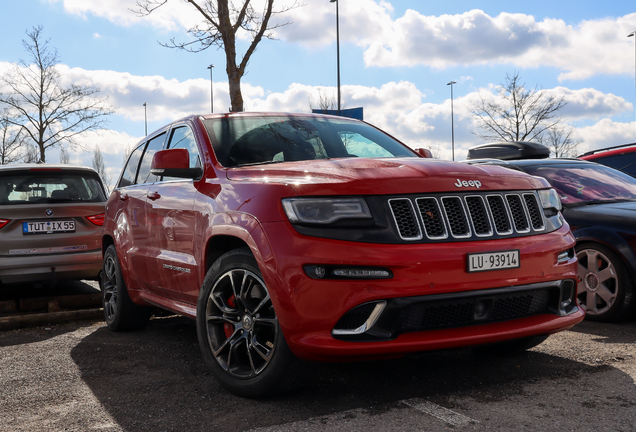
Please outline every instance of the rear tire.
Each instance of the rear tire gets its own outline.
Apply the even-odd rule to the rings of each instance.
[[[281,331],[275,311],[257,263],[249,248],[241,248],[229,252],[220,257],[207,272],[198,300],[197,317],[197,332],[202,355],[212,374],[223,387],[236,395],[253,398],[261,397],[297,388],[301,383],[302,364],[291,352]]]
[[[115,246],[111,245],[107,249],[104,255],[102,278],[101,284],[102,290],[103,308],[105,320],[110,330],[119,331],[134,330],[144,328],[147,324],[151,315],[151,308],[138,305],[132,302],[128,294],[119,263]]]

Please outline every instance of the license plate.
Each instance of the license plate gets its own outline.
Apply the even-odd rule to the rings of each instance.
[[[71,220],[56,221],[41,221],[23,222],[23,235],[38,234],[62,233],[75,231],[75,221]]]
[[[514,268],[520,267],[519,250],[509,250],[511,251],[490,252],[486,253],[468,254],[467,257],[467,261],[468,272],[474,272],[494,270]]]

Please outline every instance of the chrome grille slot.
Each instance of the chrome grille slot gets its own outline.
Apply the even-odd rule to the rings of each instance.
[[[540,231],[545,229],[545,225],[541,209],[534,194],[525,193],[523,195],[530,218],[532,224],[532,228],[536,231]]]
[[[502,236],[530,235],[547,230],[547,224],[537,193],[528,191],[510,192],[490,192],[484,193],[473,191],[451,195],[416,196],[389,198],[388,203],[399,237],[405,241],[431,240],[435,241],[472,238],[478,239]]]
[[[491,223],[487,213],[486,207],[481,196],[467,196],[465,199],[472,224],[475,234],[480,237],[487,236],[492,236],[493,232]]]
[[[439,206],[438,201],[434,198],[418,198],[416,201],[423,224],[426,236],[431,239],[444,239],[448,237],[442,213]]]
[[[459,197],[442,197],[442,203],[449,225],[449,230],[452,236],[456,238],[467,238],[471,236],[471,231],[467,219],[465,210],[461,200]]]
[[[518,194],[507,194],[506,197],[512,216],[514,223],[515,228],[518,233],[526,233],[530,231],[530,226],[528,220],[521,198]]]
[[[400,237],[404,240],[418,240],[422,239],[422,235],[419,224],[411,200],[405,198],[401,199],[390,199],[389,202],[390,208],[399,231]]]
[[[493,218],[496,231],[500,235],[507,235],[512,234],[512,226],[509,214],[506,207],[503,197],[500,195],[488,195],[487,200],[490,211]]]

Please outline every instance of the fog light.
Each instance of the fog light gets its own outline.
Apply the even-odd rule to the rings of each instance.
[[[325,276],[326,272],[325,268],[324,267],[316,266],[314,269],[314,273],[317,278],[322,278]]]
[[[322,265],[305,265],[304,270],[307,276],[313,279],[385,279],[392,278],[393,274],[390,270],[381,268],[355,267],[340,267],[332,265],[328,266]]]
[[[343,269],[336,269],[332,271],[333,275],[338,277],[355,278],[387,278],[391,277],[391,273],[387,270],[375,269],[358,269],[347,268]]]

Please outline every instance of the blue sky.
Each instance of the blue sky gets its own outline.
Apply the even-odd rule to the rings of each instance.
[[[506,73],[518,72],[525,83],[565,97],[569,103],[563,111],[565,122],[574,129],[581,151],[636,141],[634,61],[634,39],[626,36],[636,29],[636,17],[632,2],[558,1],[511,2],[507,1],[468,1],[436,2],[408,0],[340,0],[342,91],[350,106],[364,106],[366,119],[415,147],[427,146],[436,149],[440,157],[450,158],[450,92],[446,83],[454,79],[454,103],[456,159],[464,159],[467,148],[482,142],[472,132],[477,128],[468,110],[480,95],[495,98],[494,86],[503,83]],[[142,19],[128,9],[134,8],[134,0],[3,0],[3,25],[0,29],[0,72],[10,63],[26,57],[21,44],[27,29],[42,24],[45,35],[58,50],[64,81],[98,84],[116,110],[104,132],[84,137],[85,148],[101,147],[110,176],[117,177],[126,150],[144,136],[144,102],[148,103],[149,131],[190,113],[209,112],[210,83],[208,65],[214,64],[215,111],[227,111],[229,104],[223,52],[213,49],[194,54],[161,47],[157,41],[187,40],[185,29],[199,20],[191,7],[181,0],[169,0],[166,6]],[[336,95],[335,4],[325,0],[304,0],[305,5],[279,17],[293,23],[275,31],[276,40],[264,40],[251,60],[242,84],[247,111],[310,111],[310,99],[316,101],[319,93]],[[90,164],[92,152],[73,153],[71,162]],[[276,5],[290,4],[291,0],[277,0]],[[46,160],[57,161],[54,152]]]

